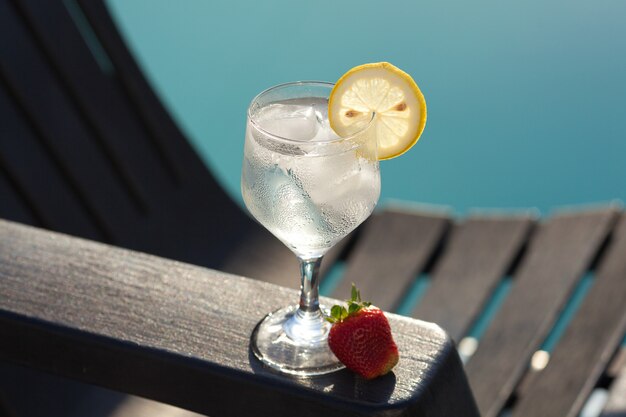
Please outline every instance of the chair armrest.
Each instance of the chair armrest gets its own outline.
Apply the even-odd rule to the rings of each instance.
[[[417,415],[440,416],[479,416],[458,356],[449,337],[435,325],[388,313],[401,358],[393,373],[373,381],[366,381],[345,370],[322,377],[299,379],[278,375],[262,367],[249,351],[249,337],[255,325],[267,312],[297,300],[297,294],[292,290],[265,283],[43,230],[0,220],[0,359],[178,406],[215,417],[251,415],[264,416],[394,416]]]

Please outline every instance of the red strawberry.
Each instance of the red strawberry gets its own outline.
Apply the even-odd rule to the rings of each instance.
[[[333,306],[331,310],[331,316],[326,319],[334,324],[330,331],[328,341],[330,348],[337,358],[348,368],[367,379],[372,379],[387,373],[398,363],[399,358],[397,346],[393,340],[389,323],[383,312],[378,307],[372,307],[370,302],[361,302],[360,293],[353,283],[351,300],[348,300],[348,309],[338,305]]]

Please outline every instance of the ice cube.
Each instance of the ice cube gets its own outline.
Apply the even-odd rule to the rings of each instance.
[[[290,170],[285,171],[283,167],[276,166],[266,172],[266,180],[273,193],[268,201],[272,214],[277,225],[281,230],[298,229],[312,229],[307,231],[310,233],[315,233],[314,229],[315,225],[325,224],[325,220],[321,212],[304,188],[299,178]]]
[[[339,137],[330,126],[328,118],[328,100],[319,100],[313,104],[313,107],[315,114],[319,127],[316,136],[312,139],[317,142],[326,141],[332,141],[338,139]]]
[[[318,142],[326,142],[335,140],[341,138],[332,129],[326,119],[320,126],[317,131],[316,135],[312,139],[313,141]]]
[[[312,139],[317,135],[320,125],[317,119],[314,108],[310,105],[302,104],[287,104],[275,103],[264,108],[258,115],[257,120],[262,129],[274,135],[293,140],[302,141],[308,141]]]
[[[305,188],[312,199],[318,204],[331,202],[341,198],[353,187],[353,183],[348,180],[358,173],[359,167],[358,160],[353,152],[345,152],[317,158],[309,158],[301,163],[298,168],[306,173],[303,176],[305,183]]]

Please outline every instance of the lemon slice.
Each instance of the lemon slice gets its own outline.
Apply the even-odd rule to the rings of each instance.
[[[394,158],[408,151],[418,140],[425,127],[427,112],[425,99],[419,88],[411,76],[388,62],[380,62],[361,65],[351,69],[338,80],[330,94],[328,114],[330,126],[339,136],[348,136],[371,121],[372,111],[376,115],[374,120],[378,143],[378,159],[382,160]]]

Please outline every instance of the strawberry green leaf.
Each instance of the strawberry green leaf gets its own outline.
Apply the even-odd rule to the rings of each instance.
[[[331,316],[335,321],[340,320],[341,320],[341,309],[344,308],[338,305],[334,305],[331,309]]]
[[[361,309],[361,306],[359,304],[355,303],[351,303],[349,306],[348,310],[348,314],[351,315],[355,314],[357,312]]]

